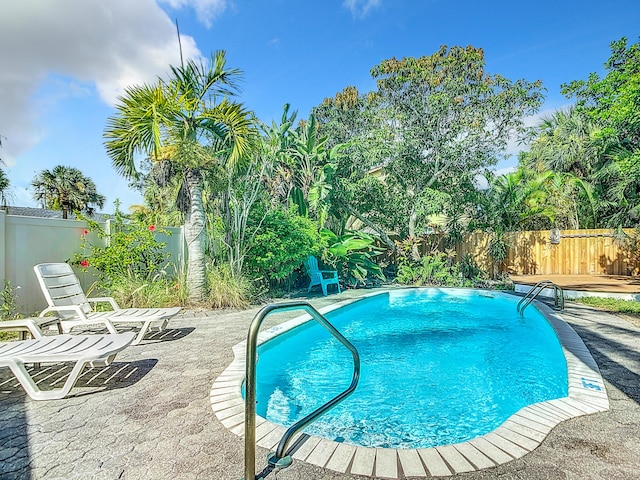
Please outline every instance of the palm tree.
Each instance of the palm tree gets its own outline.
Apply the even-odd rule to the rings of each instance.
[[[68,211],[81,211],[91,215],[95,212],[94,206],[103,208],[106,198],[97,192],[95,183],[76,168],[59,165],[50,170],[44,170],[33,179],[32,184],[35,190],[33,196],[43,207],[63,211],[63,219],[68,219]]]
[[[8,177],[4,169],[0,169],[0,202],[3,208],[7,206],[10,197],[12,197],[10,186],[10,182]]]
[[[546,196],[545,183],[553,172],[536,173],[520,168],[515,171],[493,178],[488,178],[490,188],[486,191],[487,201],[486,221],[494,230],[499,228],[507,232],[523,229],[537,222],[548,220],[553,220],[555,214],[546,204]]]
[[[226,68],[225,52],[219,51],[211,57],[209,65],[191,60],[178,67],[172,67],[168,80],[159,79],[155,85],[146,84],[127,88],[116,106],[117,113],[109,118],[104,134],[106,151],[117,171],[124,176],[136,179],[138,175],[134,157],[136,153],[147,155],[154,161],[173,162],[180,173],[182,182],[178,203],[185,215],[185,238],[188,250],[187,273],[187,287],[189,299],[196,302],[203,301],[206,291],[205,244],[206,239],[202,189],[203,175],[210,168],[222,165],[230,172],[250,149],[255,133],[251,114],[239,103],[227,99],[237,91],[236,79],[240,74],[239,70]]]
[[[537,127],[538,136],[533,143],[529,152],[524,155],[523,160],[526,167],[539,172],[547,170],[572,173],[579,178],[587,178],[596,166],[598,158],[598,152],[594,143],[591,139],[591,134],[596,130],[596,126],[585,114],[574,107],[570,107],[566,110],[558,110],[550,116],[544,117]]]
[[[611,148],[605,157],[606,161],[605,165],[594,174],[594,179],[603,185],[604,197],[601,207],[607,226],[614,228],[620,226],[631,228],[640,224],[640,150],[631,150],[621,146]]]

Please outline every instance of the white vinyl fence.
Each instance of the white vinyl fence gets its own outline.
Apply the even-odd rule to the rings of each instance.
[[[87,226],[84,221],[8,215],[0,210],[0,285],[2,289],[7,280],[15,290],[19,311],[24,314],[33,314],[47,307],[33,270],[35,264],[49,262],[65,262],[73,258],[75,253],[82,253],[82,237]],[[180,272],[184,257],[182,228],[166,228],[172,235],[157,234],[156,238],[160,241],[166,243],[165,251],[169,252],[172,265],[176,272]],[[85,291],[97,280],[93,274],[75,269]],[[93,245],[105,245],[105,240],[98,238],[95,234],[89,233],[88,240]],[[99,223],[105,228],[108,221]]]

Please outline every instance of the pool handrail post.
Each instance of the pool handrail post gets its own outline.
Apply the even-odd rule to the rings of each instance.
[[[274,467],[286,465],[279,463],[285,456],[285,450],[293,435],[352,393],[358,384],[360,372],[360,361],[358,352],[352,344],[321,314],[312,305],[304,301],[292,301],[276,304],[271,304],[264,307],[256,314],[249,328],[246,344],[245,393],[245,451],[244,480],[256,480],[255,467],[255,442],[256,388],[257,339],[260,328],[265,318],[275,310],[285,311],[301,309],[306,310],[309,315],[326,329],[352,353],[354,364],[354,373],[351,384],[346,390],[293,425],[285,432],[278,445],[276,452],[268,457],[269,464]]]
[[[564,293],[561,287],[549,280],[543,280],[535,284],[518,303],[516,308],[522,317],[524,315],[524,311],[529,304],[546,288],[554,288],[554,303],[557,308],[564,311]]]

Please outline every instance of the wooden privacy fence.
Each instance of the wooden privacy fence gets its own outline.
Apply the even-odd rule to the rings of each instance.
[[[549,230],[543,231],[509,232],[503,235],[508,246],[506,259],[500,266],[500,271],[518,275],[552,275],[556,274],[565,275],[592,274],[625,275],[637,274],[639,265],[635,264],[628,249],[614,238],[615,230],[605,229],[592,229],[588,230],[561,230],[559,243],[551,243]],[[456,246],[456,253],[459,261],[469,253],[477,265],[489,272],[493,270],[493,262],[488,253],[488,246],[492,235],[485,233],[473,233],[465,236],[462,242]],[[634,229],[624,229],[626,235],[633,235]]]

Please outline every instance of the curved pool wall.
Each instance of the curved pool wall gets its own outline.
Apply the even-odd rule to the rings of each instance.
[[[609,410],[609,403],[603,380],[596,363],[578,335],[554,310],[536,301],[535,306],[543,314],[558,336],[567,363],[568,385],[568,397],[538,403],[522,408],[492,432],[461,443],[428,448],[410,449],[394,449],[361,447],[303,434],[292,458],[342,473],[389,478],[443,476],[494,467],[521,457],[538,447],[552,429],[563,420]],[[224,426],[237,435],[244,436],[244,402],[242,388],[245,372],[246,343],[242,342],[233,347],[235,359],[214,382],[210,396],[213,411]],[[256,443],[260,446],[273,451],[287,428],[272,423],[261,417],[256,417]],[[303,315],[261,333],[257,343],[261,344],[308,321],[309,315]],[[323,314],[369,297],[388,293],[382,291],[320,309]]]

